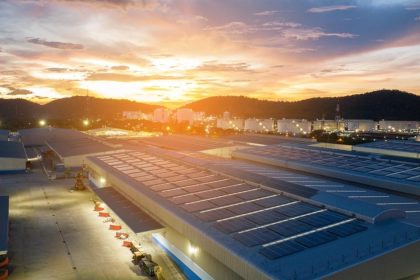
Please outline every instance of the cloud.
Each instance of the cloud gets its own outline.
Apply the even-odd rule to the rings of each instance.
[[[148,10],[152,10],[160,6],[160,0],[53,0],[51,1],[67,3],[87,4],[105,7],[112,8],[126,8],[130,6],[134,6],[143,9]],[[27,2],[46,5],[50,4],[51,0],[18,0],[22,2]]]
[[[268,10],[266,11],[265,11],[254,13],[255,16],[270,16],[275,14],[279,12],[275,10]]]
[[[415,18],[415,21],[420,21],[420,16],[419,16]]]
[[[29,38],[28,37],[27,42],[34,44],[46,46],[52,48],[67,50],[80,50],[84,48],[84,46],[80,44],[68,43],[63,42],[49,41],[38,38]]]
[[[170,76],[151,75],[149,76],[140,76],[127,74],[111,73],[94,73],[89,75],[86,79],[86,80],[95,81],[107,81],[128,82],[144,81],[163,80],[176,80],[183,79],[186,77]]]
[[[337,11],[341,11],[353,9],[358,7],[354,5],[336,5],[334,6],[329,6],[315,7],[307,10],[308,12],[313,13],[321,13]]]
[[[6,94],[9,95],[28,95],[33,93],[32,91],[24,89],[14,89],[14,90]]]
[[[129,67],[124,65],[120,65],[118,66],[112,66],[111,69],[114,70],[118,70],[122,71],[129,70]]]
[[[254,71],[249,68],[251,66],[246,63],[242,63],[222,64],[214,62],[207,62],[198,67],[194,69],[194,71],[198,71],[217,72],[252,72]]]
[[[204,30],[208,30],[221,31],[228,34],[244,34],[256,32],[257,30],[256,28],[243,22],[235,21],[236,22],[231,22],[227,24],[219,26],[208,27]]]
[[[317,40],[323,37],[327,37],[348,38],[353,38],[357,37],[357,35],[349,33],[332,33],[323,31],[321,28],[293,28],[289,29],[286,29],[282,31],[282,33],[283,37],[287,39],[304,40]]]

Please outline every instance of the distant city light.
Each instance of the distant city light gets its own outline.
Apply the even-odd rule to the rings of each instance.
[[[84,126],[88,126],[90,123],[88,119],[84,119],[86,120],[83,120],[83,124]]]
[[[43,120],[39,120],[39,125],[41,126],[45,126],[46,125],[46,121],[42,119]]]

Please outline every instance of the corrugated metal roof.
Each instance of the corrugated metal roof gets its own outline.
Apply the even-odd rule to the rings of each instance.
[[[21,142],[7,141],[0,141],[0,158],[22,158],[26,159],[27,157],[23,144]]]
[[[87,138],[73,139],[68,140],[64,139],[55,140],[57,141],[51,140],[46,142],[46,144],[60,156],[63,157],[92,154],[111,151],[115,150],[114,148],[107,145],[99,141],[86,137]]]
[[[8,221],[9,215],[9,197],[7,196],[0,196],[0,252],[7,252],[8,248],[8,231],[9,219]]]
[[[114,189],[111,187],[107,187],[105,188],[97,188],[93,190],[105,204],[107,204],[119,218],[123,220],[126,225],[135,233],[140,233],[163,228],[163,226],[127,199]]]

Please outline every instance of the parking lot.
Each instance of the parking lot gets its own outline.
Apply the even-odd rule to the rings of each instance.
[[[143,275],[140,269],[131,262],[131,253],[127,248],[122,246],[122,241],[114,238],[114,232],[108,231],[108,225],[104,223],[93,210],[92,195],[89,191],[75,192],[69,192],[74,183],[74,179],[48,180],[39,168],[29,174],[11,175],[4,175],[0,177],[0,194],[10,195],[10,216],[11,224],[10,231],[9,254],[11,261],[9,268],[10,274],[9,279],[61,279],[65,280],[76,279],[149,279]],[[154,247],[152,251],[159,261],[165,271],[175,273],[175,278],[182,279],[182,275],[178,275],[176,269],[164,253]]]

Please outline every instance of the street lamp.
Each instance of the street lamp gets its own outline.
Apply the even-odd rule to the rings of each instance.
[[[39,120],[39,125],[41,126],[45,126],[46,125],[46,121],[44,119],[40,119],[42,120]]]
[[[86,120],[83,120],[83,124],[84,126],[88,126],[90,123],[88,119],[84,119]]]

